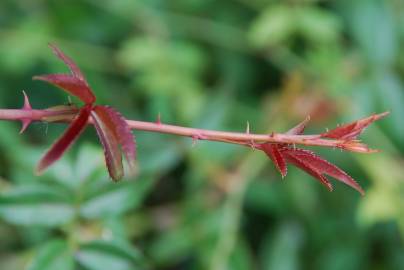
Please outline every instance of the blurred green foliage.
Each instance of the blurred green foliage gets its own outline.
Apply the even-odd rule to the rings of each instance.
[[[89,129],[64,158],[42,177],[35,177],[32,170],[44,151],[63,130],[64,125],[36,123],[23,136],[18,136],[19,123],[0,122],[0,269],[122,270],[131,269],[279,269],[404,269],[404,121],[404,51],[404,3],[400,0],[287,0],[169,0],[60,1],[50,0],[2,0],[0,6],[0,108],[15,108],[22,105],[22,89],[27,91],[35,108],[44,108],[68,102],[65,93],[43,83],[30,81],[33,75],[62,72],[66,70],[45,45],[49,42],[55,42],[82,67],[98,98],[98,102],[116,107],[128,118],[154,121],[160,112],[163,122],[213,129],[244,130],[246,121],[251,122],[253,132],[283,131],[309,114],[313,117],[309,132],[313,132],[377,112],[391,110],[391,116],[370,128],[362,137],[371,146],[383,149],[382,153],[370,155],[352,154],[320,149],[321,153],[347,171],[363,185],[368,193],[363,198],[342,184],[336,184],[336,192],[330,193],[304,173],[291,168],[284,182],[264,155],[250,150],[217,143],[201,142],[192,148],[192,140],[136,131],[139,168],[138,177],[115,184],[109,180],[105,170],[102,152],[93,130]]]

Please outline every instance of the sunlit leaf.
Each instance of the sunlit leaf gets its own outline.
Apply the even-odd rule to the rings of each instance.
[[[285,5],[274,5],[264,10],[256,20],[253,23],[250,30],[249,35],[252,44],[259,48],[264,48],[268,46],[275,46],[280,44],[288,40],[292,36],[296,29],[296,25],[295,18],[293,11],[289,6]]]
[[[312,6],[306,6],[301,8],[297,14],[297,26],[301,34],[309,41],[317,45],[322,43],[329,44],[337,41],[340,35],[341,27],[341,22],[339,17],[335,16],[335,14],[325,9]]]

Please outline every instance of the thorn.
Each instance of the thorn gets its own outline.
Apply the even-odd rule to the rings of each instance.
[[[159,112],[158,114],[156,123],[159,125],[161,125],[162,124],[161,119],[161,113]]]
[[[24,133],[26,129],[27,129],[31,122],[31,120],[27,119],[22,119],[21,122],[22,122],[22,126],[20,131],[19,134],[20,134]]]
[[[255,143],[252,139],[248,144],[253,150],[256,150]],[[250,126],[249,121],[247,121],[246,126],[246,134],[249,135],[250,133]]]
[[[197,143],[197,142],[199,139],[197,135],[193,135],[195,136],[192,136],[192,147],[195,147]]]
[[[191,136],[191,137],[193,141],[193,145],[191,146],[195,146],[197,141],[200,140],[206,140],[207,138],[207,137],[200,133],[198,134],[198,133]]]
[[[29,99],[25,91],[23,89],[22,93],[23,91],[24,99],[24,104],[22,108],[24,110],[32,110],[32,108],[30,104]]]
[[[256,145],[254,141],[253,141],[252,140],[249,144],[249,145],[254,152],[257,148],[256,147]]]
[[[23,118],[21,119],[22,125],[21,129],[19,133],[20,134],[22,134],[28,127],[32,121],[31,119],[27,118]],[[24,104],[22,108],[22,110],[32,110],[32,108],[30,104],[29,99],[25,91],[23,89],[24,100]]]

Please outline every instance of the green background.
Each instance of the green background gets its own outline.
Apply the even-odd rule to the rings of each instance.
[[[86,75],[100,103],[118,108],[128,118],[154,122],[160,112],[163,122],[203,128],[238,131],[244,131],[248,120],[254,133],[283,132],[310,114],[312,119],[307,133],[317,133],[349,121],[387,110],[393,112],[389,117],[371,126],[362,137],[371,147],[383,150],[377,154],[352,154],[330,149],[317,149],[319,153],[348,172],[365,188],[364,198],[344,184],[335,182],[335,191],[331,193],[304,172],[291,167],[284,181],[264,154],[241,147],[211,142],[198,142],[193,148],[191,139],[135,131],[138,147],[138,177],[112,184],[105,170],[102,150],[93,128],[89,128],[64,157],[41,177],[34,176],[33,171],[40,157],[67,126],[60,124],[35,123],[22,135],[18,135],[19,123],[1,121],[0,126],[0,270],[61,270],[192,269],[211,270],[274,269],[281,270],[304,269],[404,269],[404,83],[404,4],[402,0],[277,1],[273,0],[118,0],[110,1],[2,0],[0,4],[0,108],[18,108],[22,106],[22,90],[26,91],[34,108],[45,108],[69,102],[65,93],[45,83],[31,80],[34,75],[66,72],[66,67],[52,55],[46,43],[55,43],[76,61]]]

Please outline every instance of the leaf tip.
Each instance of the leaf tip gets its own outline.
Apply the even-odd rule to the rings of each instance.
[[[345,150],[353,152],[362,153],[368,154],[375,153],[379,152],[379,150],[370,148],[365,144],[357,140],[350,140],[346,141],[337,145],[337,147]]]
[[[381,119],[389,115],[390,113],[390,111],[385,111],[385,112],[378,114],[374,115],[376,121],[377,120]]]
[[[49,79],[46,77],[49,75],[36,75],[32,77],[32,80],[46,81],[46,83]]]
[[[329,192],[333,192],[334,190],[334,189],[331,183],[329,182],[325,183],[324,184],[328,190]]]
[[[43,175],[44,172],[46,168],[45,169],[44,165],[40,162],[34,170],[34,174],[35,176],[39,176]]]

